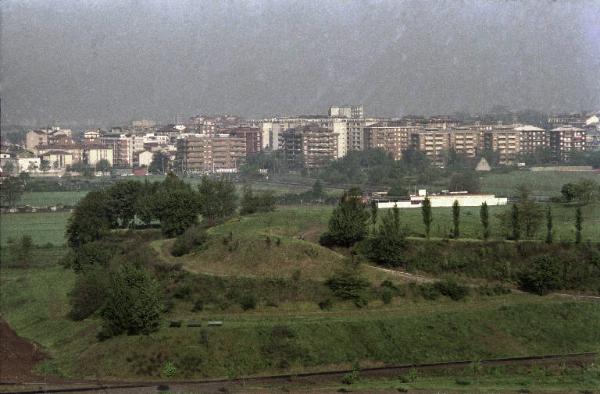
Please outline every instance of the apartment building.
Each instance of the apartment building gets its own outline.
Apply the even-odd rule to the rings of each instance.
[[[133,164],[133,155],[134,151],[133,146],[133,142],[130,135],[119,133],[109,133],[100,136],[100,144],[112,147],[113,155],[113,162],[110,164],[121,167],[131,167]]]
[[[569,125],[568,125],[555,128],[549,131],[547,138],[548,138],[548,144],[555,157],[556,160],[564,161],[569,159],[572,153],[584,151],[586,150],[586,131],[583,129]]]
[[[337,157],[337,151],[338,135],[330,129],[320,127],[317,125],[310,125],[301,127],[288,129],[279,135],[279,145],[288,163],[292,168],[302,166],[308,169],[320,168]]]
[[[84,157],[84,150],[82,146],[77,144],[53,144],[51,145],[41,145],[37,147],[38,155],[42,156],[46,155],[50,152],[58,151],[65,152],[65,154],[71,155],[71,163],[67,164],[77,163],[82,161]]]
[[[360,119],[364,117],[364,109],[362,105],[352,106],[345,105],[343,106],[331,106],[328,113],[330,118],[331,117],[349,118],[356,119]]]
[[[499,164],[506,165],[516,164],[520,151],[521,132],[516,130],[513,125],[499,125],[494,127],[490,130],[486,130],[484,134],[484,149],[497,152],[499,160]]]
[[[417,126],[406,126],[403,122],[391,121],[385,121],[364,127],[364,149],[381,149],[389,153],[396,160],[400,160],[404,151],[411,147],[411,134],[421,128]]]
[[[447,130],[436,128],[427,128],[423,129],[419,129],[411,132],[411,145],[414,149],[425,153],[436,166],[443,166],[445,163],[445,153],[450,149],[450,132]]]
[[[263,146],[262,141],[263,134],[259,128],[249,127],[238,127],[229,130],[229,134],[233,137],[244,138],[246,143],[246,155],[256,153],[261,151]]]
[[[469,157],[475,157],[483,149],[482,134],[483,136],[482,128],[477,126],[461,126],[463,127],[455,126],[450,131],[450,147],[457,153]]]
[[[97,144],[86,145],[84,152],[84,157],[85,163],[91,166],[96,166],[100,161],[105,160],[112,166],[114,162],[114,155],[113,146],[109,145]]]
[[[36,151],[37,147],[41,145],[48,145],[48,135],[45,131],[41,130],[31,130],[26,133],[25,138],[25,148],[30,151]]]
[[[246,138],[242,137],[233,137],[228,134],[206,135],[199,134],[189,137],[178,139],[177,144],[176,160],[181,167],[182,171],[188,173],[204,173],[227,172],[235,172],[246,156]]]
[[[519,153],[522,155],[526,155],[533,154],[540,149],[546,147],[546,130],[541,128],[529,125],[524,125],[515,127],[515,131],[520,132],[519,141]]]

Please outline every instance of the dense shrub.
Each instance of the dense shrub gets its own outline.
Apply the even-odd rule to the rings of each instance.
[[[244,295],[240,297],[239,302],[240,305],[244,311],[250,310],[256,308],[257,302],[256,297],[252,294],[244,294]]]
[[[208,237],[205,230],[201,226],[195,225],[185,230],[183,234],[177,237],[172,247],[171,252],[172,255],[178,257],[189,253],[197,249],[205,243]]]
[[[338,271],[330,278],[326,281],[326,285],[330,288],[335,296],[344,300],[351,300],[359,307],[366,305],[367,301],[367,290],[370,286],[369,282],[360,275],[359,267],[355,264],[350,262],[345,264],[344,268]]]
[[[540,295],[544,295],[550,292],[561,288],[561,269],[560,262],[553,256],[548,255],[536,258],[531,265],[531,266],[523,270],[519,276],[519,283],[521,288],[526,291]]]
[[[463,299],[469,294],[469,288],[465,286],[460,284],[453,280],[448,279],[441,281],[435,282],[433,286],[437,289],[439,293],[452,299],[456,301]]]
[[[245,215],[254,213],[259,212],[269,212],[275,210],[275,199],[273,191],[260,191],[255,193],[250,186],[245,186],[243,192],[241,204],[240,214]]]
[[[118,271],[113,274],[108,288],[106,301],[100,313],[103,319],[103,327],[99,337],[106,338],[124,333],[129,335],[138,334],[147,334],[158,329],[160,322],[160,313],[162,308],[161,291],[159,285],[145,270],[124,264]]]
[[[82,320],[90,316],[102,306],[106,298],[107,292],[107,288],[109,284],[109,277],[107,271],[99,267],[95,267],[81,273],[77,276],[73,290],[69,294],[69,301],[71,305],[71,310],[68,316],[74,320]]]
[[[115,242],[99,241],[92,242],[86,243],[75,249],[71,255],[71,260],[69,263],[70,267],[76,272],[83,271],[90,267],[107,267],[110,261],[117,252],[118,250],[118,246]]]

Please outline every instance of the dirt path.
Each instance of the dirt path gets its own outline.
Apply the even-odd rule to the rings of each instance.
[[[15,332],[4,320],[0,319],[0,382],[30,381],[39,378],[32,371],[35,365],[46,357],[40,350],[38,345],[30,342],[19,336]]]

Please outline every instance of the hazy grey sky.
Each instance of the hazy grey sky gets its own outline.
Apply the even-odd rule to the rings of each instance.
[[[363,103],[368,115],[432,114],[459,111],[481,112],[498,103],[516,109],[530,108],[547,111],[600,110],[600,0],[578,1],[329,1],[325,0],[273,1],[166,1],[150,0],[44,1],[2,1],[1,74],[3,123],[70,121],[108,125],[143,117],[165,121],[198,113],[233,113],[248,116],[309,113],[324,113],[331,103]]]

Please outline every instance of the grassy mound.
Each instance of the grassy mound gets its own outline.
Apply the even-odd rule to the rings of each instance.
[[[195,273],[222,276],[274,278],[288,278],[300,275],[302,279],[322,281],[330,277],[342,264],[344,256],[319,245],[316,241],[321,233],[325,230],[329,216],[329,208],[299,208],[285,208],[272,212],[243,216],[214,227],[208,230],[209,239],[201,249],[191,254],[176,258],[169,254],[174,240],[161,240],[153,242],[152,246],[163,261],[175,264],[181,263],[186,270]],[[365,274],[368,278],[377,281],[396,278],[390,274],[372,267],[366,267]]]

